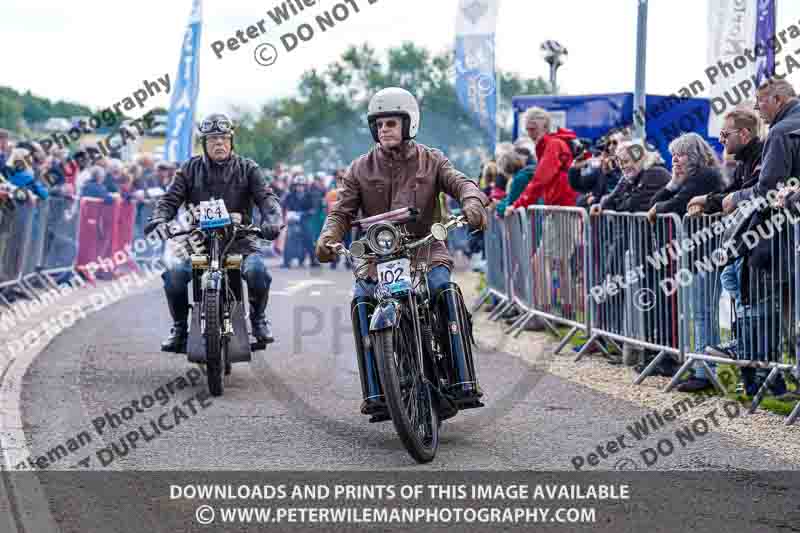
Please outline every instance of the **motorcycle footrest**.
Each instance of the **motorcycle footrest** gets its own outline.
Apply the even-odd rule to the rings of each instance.
[[[383,412],[374,413],[369,420],[369,423],[376,423],[391,420],[391,417],[387,410]]]
[[[456,401],[454,402],[457,406],[459,410],[484,407],[486,405],[477,399],[467,399],[469,400]]]

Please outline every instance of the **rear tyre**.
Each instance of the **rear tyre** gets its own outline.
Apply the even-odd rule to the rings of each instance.
[[[380,378],[383,385],[387,406],[396,430],[403,444],[411,456],[420,463],[430,462],[435,457],[439,442],[438,434],[440,425],[437,412],[434,406],[430,385],[418,363],[413,336],[408,332],[413,331],[411,324],[406,320],[401,320],[398,327],[377,332],[373,337]]]
[[[216,397],[221,396],[224,392],[224,386],[225,352],[222,348],[222,342],[220,314],[220,296],[217,290],[206,290],[204,297],[204,303],[206,326],[206,333],[205,337],[206,343],[207,376],[210,394]]]

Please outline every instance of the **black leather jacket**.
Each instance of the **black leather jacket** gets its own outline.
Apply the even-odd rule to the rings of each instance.
[[[704,211],[707,214],[717,213],[722,211],[722,203],[725,197],[730,193],[752,187],[757,184],[761,168],[762,155],[764,142],[757,138],[754,138],[738,153],[734,157],[737,162],[737,166],[734,172],[731,184],[727,187],[722,192],[709,194],[706,200]]]
[[[160,197],[154,209],[152,220],[161,218],[168,221],[173,219],[182,205],[189,207],[195,206],[214,197],[224,199],[228,212],[242,214],[242,224],[252,224],[252,214],[254,205],[260,210],[264,239],[273,240],[277,238],[282,220],[281,208],[278,199],[266,183],[257,164],[253,161],[232,153],[229,159],[221,163],[216,163],[203,156],[196,156],[185,162],[177,172],[165,195]],[[247,254],[257,252],[267,244],[253,234],[239,239],[232,247],[231,253]]]

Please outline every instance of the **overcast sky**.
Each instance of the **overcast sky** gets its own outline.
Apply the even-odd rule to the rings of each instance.
[[[192,0],[23,0],[3,0],[0,10],[0,33],[3,37],[0,84],[54,99],[76,101],[97,109],[115,104],[148,81],[168,73],[173,82]],[[453,47],[457,0],[378,0],[371,6],[367,0],[354,0],[362,11],[286,54],[279,41],[287,25],[275,28],[266,12],[280,2],[276,0],[205,0],[203,6],[199,114],[240,105],[255,110],[270,99],[293,93],[301,72],[333,61],[351,44],[369,43],[381,51],[408,40],[437,52]],[[499,67],[529,77],[549,75],[537,48],[544,39],[557,39],[569,49],[568,63],[559,71],[559,81],[564,93],[577,94],[632,91],[634,79],[637,0],[502,0],[497,28],[497,60]],[[647,57],[647,93],[668,94],[703,76],[706,66],[706,0],[650,0]],[[234,51],[225,50],[221,60],[212,53],[210,42],[226,39],[264,18],[268,32]],[[254,63],[253,50],[261,41],[277,45],[280,54],[275,64],[265,68]],[[800,20],[800,1],[778,0],[778,29]],[[334,5],[340,0],[321,0],[322,4],[293,20],[291,27]],[[167,106],[170,100],[162,94],[144,104]],[[138,117],[146,109],[130,112]]]

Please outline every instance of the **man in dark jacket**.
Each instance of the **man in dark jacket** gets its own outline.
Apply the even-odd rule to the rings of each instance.
[[[758,136],[760,125],[759,117],[754,112],[747,109],[737,109],[725,114],[723,127],[720,133],[720,141],[725,147],[726,153],[731,154],[737,163],[731,182],[724,191],[695,197],[691,199],[687,208],[690,216],[698,216],[705,213],[710,215],[722,212],[724,198],[735,192],[757,184],[761,167],[763,143]],[[739,281],[740,261],[723,268],[720,277],[721,287],[732,295],[739,295]],[[710,380],[705,377],[704,372],[696,370],[694,376],[678,385],[678,390],[682,392],[695,392],[712,387]],[[724,344],[715,344],[705,347],[704,351],[719,357],[734,357],[738,342],[734,339]],[[743,367],[742,372],[747,390],[751,390],[751,375],[754,369]],[[734,322],[733,331],[737,329]],[[715,364],[708,363],[713,368]]]
[[[688,207],[689,214],[694,215],[702,213],[713,214],[721,212],[724,199],[727,195],[743,189],[752,187],[757,184],[760,172],[764,143],[758,136],[759,121],[755,114],[745,109],[731,111],[725,117],[725,122],[720,134],[720,142],[724,144],[726,152],[733,155],[737,164],[733,174],[731,183],[721,192],[696,197],[691,200]]]
[[[723,211],[728,214],[745,201],[768,198],[770,191],[774,192],[790,178],[800,176],[800,107],[795,90],[788,81],[768,79],[759,88],[756,94],[756,109],[766,123],[770,124],[770,129],[763,147],[761,169],[756,184],[727,195],[723,201]],[[774,361],[780,352],[781,331],[775,326],[782,322],[774,313],[776,301],[785,290],[779,282],[780,276],[772,276],[771,268],[759,269],[756,257],[771,264],[771,258],[788,253],[784,249],[782,254],[777,253],[778,239],[769,238],[757,242],[755,248],[734,264],[737,268],[738,298],[744,306],[757,311],[748,311],[749,316],[743,316],[737,304],[737,336],[739,340],[735,350],[742,358]],[[758,388],[758,372],[748,369],[743,375],[746,392],[753,395]],[[769,387],[774,395],[781,396],[786,390],[784,381],[779,376]],[[749,229],[753,231],[765,221],[760,212],[756,213],[750,223]],[[786,306],[783,311],[787,313],[791,310]]]
[[[776,191],[779,183],[785,183],[789,177],[800,176],[800,122],[800,106],[794,88],[788,81],[768,79],[759,88],[756,95],[756,109],[766,123],[770,124],[770,129],[763,147],[762,165],[757,183],[750,187],[728,194],[723,201],[723,210],[727,213],[732,212],[740,202],[758,197],[766,197],[768,191]]]
[[[145,235],[158,229],[159,235],[168,235],[163,225],[173,219],[182,205],[195,206],[212,198],[223,199],[229,213],[241,214],[243,225],[251,224],[254,203],[261,213],[262,238],[272,240],[278,237],[280,229],[280,206],[278,200],[267,186],[256,163],[233,152],[233,131],[232,122],[223,114],[212,114],[201,123],[199,128],[204,155],[193,157],[181,166],[165,195],[161,196],[145,229]],[[252,312],[251,319],[254,337],[261,343],[274,342],[270,326],[265,316],[271,278],[266,269],[263,256],[259,251],[265,244],[257,236],[249,235],[232,244],[230,252],[246,255],[242,268],[242,274],[247,283]],[[187,285],[191,278],[191,266],[188,259],[165,270],[163,275],[165,290],[170,312],[174,321],[171,336],[161,345],[164,351],[185,352],[188,333],[187,323],[189,306]]]

